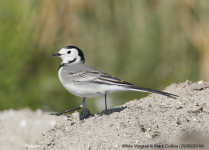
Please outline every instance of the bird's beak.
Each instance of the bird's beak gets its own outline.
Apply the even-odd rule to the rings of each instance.
[[[52,56],[61,56],[61,54],[59,53],[56,53],[52,54]]]

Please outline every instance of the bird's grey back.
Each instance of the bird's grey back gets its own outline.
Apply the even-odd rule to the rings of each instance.
[[[96,72],[100,72],[100,71],[84,63],[78,63],[74,64],[65,64],[65,67],[64,65],[62,71],[65,72],[69,73],[67,74],[72,73],[76,73],[86,71],[91,71],[89,72],[93,71]]]
[[[63,64],[61,68],[59,70],[59,78],[65,82],[73,80],[73,78],[68,78],[71,76],[69,75],[75,74],[81,72],[87,72],[85,71],[94,72],[100,72],[100,71],[84,63],[77,63],[75,64]]]

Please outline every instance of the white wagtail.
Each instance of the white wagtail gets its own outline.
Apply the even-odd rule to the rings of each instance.
[[[58,70],[58,75],[61,82],[66,89],[71,93],[77,96],[81,97],[81,102],[80,107],[75,108],[58,113],[51,113],[51,115],[55,115],[58,116],[63,114],[67,116],[66,113],[72,111],[85,107],[85,102],[86,98],[105,97],[105,111],[107,114],[107,108],[106,95],[109,95],[113,93],[125,91],[139,91],[143,92],[154,93],[164,95],[175,99],[179,96],[173,94],[161,91],[146,88],[142,87],[138,87],[132,84],[125,81],[119,79],[108,74],[102,72],[86,64],[85,65],[85,61],[83,53],[80,49],[74,46],[65,46],[67,47],[61,49],[58,53],[53,54],[52,56],[58,56],[62,58],[62,62],[59,67]]]

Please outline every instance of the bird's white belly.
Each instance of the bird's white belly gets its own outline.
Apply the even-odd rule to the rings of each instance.
[[[70,83],[68,84],[63,84],[64,87],[71,93],[77,96],[82,97],[90,98],[101,97],[105,95],[105,92],[108,96],[109,95],[113,93],[124,91],[128,91],[127,90],[121,87],[121,88],[117,86],[113,85],[109,86],[111,85],[97,85],[97,83],[95,87],[94,83],[90,83],[87,85],[75,85],[74,83]]]
[[[105,92],[105,91],[97,89],[90,87],[89,87],[82,85],[79,86],[72,83],[67,83],[69,84],[63,84],[64,87],[71,93],[77,96],[81,97],[92,98],[96,97],[100,97],[104,96]]]

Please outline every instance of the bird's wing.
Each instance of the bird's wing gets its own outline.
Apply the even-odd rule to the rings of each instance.
[[[127,86],[134,85],[132,84],[127,82],[119,79],[108,74],[102,72],[92,71],[94,72],[86,71],[81,71],[83,72],[73,73],[68,74],[72,77],[73,77],[73,81],[78,82],[90,82],[100,84],[114,85]]]
[[[73,81],[78,82],[88,82],[100,84],[113,85],[123,86],[129,88],[131,90],[144,92],[153,93],[164,95],[175,99],[178,97],[177,95],[161,91],[150,89],[147,88],[134,86],[134,85],[125,81],[119,79],[108,74],[102,72],[92,71],[94,72],[87,71],[83,71],[81,72],[76,73],[72,73],[68,74],[73,78]]]

